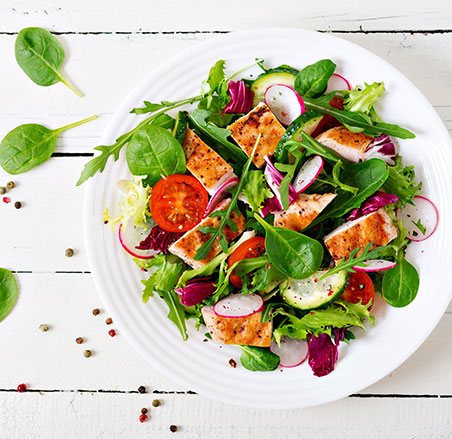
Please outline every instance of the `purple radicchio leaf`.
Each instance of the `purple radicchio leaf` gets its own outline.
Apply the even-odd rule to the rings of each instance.
[[[385,134],[375,139],[366,147],[364,154],[365,161],[372,158],[379,158],[386,162],[389,166],[394,166],[395,162],[396,153],[394,144],[391,139],[388,135]]]
[[[177,232],[170,232],[166,231],[157,225],[155,225],[151,230],[149,234],[136,248],[140,250],[154,250],[161,253],[166,254],[168,253],[168,248],[177,240],[183,235],[183,233]]]
[[[238,114],[247,113],[251,110],[253,102],[254,96],[254,92],[247,87],[243,81],[229,81],[228,86],[228,92],[230,96],[231,100],[230,101],[223,110],[221,114]]]
[[[210,275],[209,277],[199,278],[195,278],[187,282],[185,288],[179,288],[175,290],[177,294],[181,297],[181,303],[186,306],[193,306],[200,303],[205,299],[211,295],[216,289],[216,287],[212,277]]]
[[[344,340],[346,328],[333,328],[334,344],[333,342],[328,334],[320,334],[317,336],[310,334],[308,335],[307,339],[309,351],[309,358],[308,362],[315,375],[319,377],[327,375],[333,371],[338,358],[338,350],[337,348],[340,342]]]
[[[371,213],[376,211],[381,208],[389,204],[396,203],[398,202],[398,197],[399,196],[379,191],[373,195],[363,202],[363,203],[360,207],[353,210],[347,218],[347,220],[354,220]]]

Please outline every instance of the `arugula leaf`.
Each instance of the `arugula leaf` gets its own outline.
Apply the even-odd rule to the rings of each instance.
[[[286,174],[281,182],[279,186],[280,196],[281,203],[284,210],[287,210],[289,207],[289,188],[292,180],[294,176],[296,170],[304,154],[300,149],[293,149],[292,154],[295,158],[294,164],[277,164],[280,166],[275,165],[279,171],[280,170],[287,173]]]
[[[231,217],[232,212],[238,210],[237,201],[243,187],[256,150],[261,138],[261,134],[259,134],[252,151],[243,169],[241,177],[239,182],[235,188],[230,202],[224,210],[220,211],[215,211],[210,214],[209,217],[220,217],[221,219],[219,226],[214,228],[199,227],[202,233],[211,234],[210,238],[199,248],[194,258],[196,260],[204,260],[217,239],[223,252],[227,252],[227,242],[223,232],[224,227],[229,226],[234,232],[238,229]]]
[[[242,346],[241,344],[240,348],[242,352],[240,359],[242,366],[251,371],[271,371],[275,370],[278,366],[280,362],[280,357],[277,355],[271,352],[268,348],[264,348],[252,346]]]
[[[246,197],[249,204],[250,204],[253,211],[259,211],[263,206],[266,199],[275,197],[273,193],[268,187],[265,181],[264,175],[262,171],[258,170],[254,170],[249,172],[246,178],[243,188],[242,192]]]
[[[403,208],[406,204],[411,203],[415,195],[421,192],[422,182],[416,183],[414,182],[415,174],[414,166],[403,166],[401,157],[397,156],[395,160],[395,164],[396,165],[389,167],[389,175],[381,190],[398,196],[399,200],[397,204],[398,208]]]
[[[375,82],[370,85],[365,83],[365,88],[356,88],[348,93],[348,95],[344,101],[344,106],[345,110],[350,111],[359,111],[368,114],[370,114],[373,108],[373,106],[381,96],[385,90],[384,84],[383,82],[379,83]]]
[[[215,91],[220,92],[220,88],[225,78],[225,60],[218,60],[211,69],[208,76],[207,81],[210,87],[211,91]]]
[[[186,331],[185,316],[184,308],[180,302],[178,295],[174,291],[175,285],[184,266],[184,263],[169,263],[166,257],[162,255],[156,255],[152,260],[152,265],[155,269],[148,279],[142,282],[145,286],[143,293],[143,302],[147,303],[149,297],[153,297],[155,291],[165,302],[169,308],[168,318],[176,325],[180,332],[184,341],[188,338]]]
[[[416,222],[412,220],[411,222],[418,228],[420,232],[424,235],[426,234],[426,227],[421,223],[421,219],[419,218],[417,222]]]
[[[223,128],[230,124],[235,116],[234,114],[222,114],[222,112],[227,103],[229,99],[227,95],[227,99],[216,96],[210,97],[212,98],[206,97],[200,100],[198,105],[198,109],[202,110],[206,110],[210,112],[210,115],[206,118],[206,122],[210,122],[218,127]]]
[[[329,80],[335,71],[336,65],[335,63],[328,59],[324,59],[306,67],[299,72],[295,80],[294,88],[301,96],[314,98],[323,94],[327,87]]]
[[[293,338],[304,339],[310,334],[318,335],[322,333],[331,335],[331,327],[341,328],[353,326],[364,327],[363,323],[367,318],[373,324],[374,319],[369,312],[369,304],[363,305],[361,303],[355,304],[339,300],[330,305],[326,308],[321,310],[313,310],[301,318],[295,316],[284,311],[279,311],[279,313],[286,316],[289,322],[276,329],[274,333],[275,340],[279,343],[280,339],[283,335],[289,336]]]

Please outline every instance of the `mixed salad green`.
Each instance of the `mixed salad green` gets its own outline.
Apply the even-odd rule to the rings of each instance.
[[[335,73],[336,65],[330,60],[321,60],[300,70],[287,65],[268,69],[260,58],[254,62],[263,70],[260,75],[237,80],[250,66],[228,77],[224,60],[217,61],[201,85],[201,94],[174,102],[144,102],[143,107],[133,109],[132,113],[149,115],[113,144],[96,147],[101,153],[85,165],[78,184],[104,169],[110,156],[117,160],[121,149],[125,146],[127,163],[134,180],[117,182],[124,195],[116,217],[106,209],[103,220],[117,230],[121,244],[140,268],[150,273],[144,282],[143,299],[145,303],[156,294],[166,302],[169,310],[168,318],[177,326],[183,339],[187,340],[186,321],[193,318],[198,329],[207,325],[207,336],[220,343],[233,344],[240,346],[242,366],[250,370],[273,370],[279,366],[294,367],[307,359],[316,376],[326,375],[335,368],[339,342],[354,339],[353,328],[363,328],[366,321],[375,322],[370,313],[377,291],[393,307],[403,307],[415,299],[419,284],[418,270],[404,257],[408,243],[428,238],[436,229],[437,213],[435,206],[420,194],[421,183],[416,182],[413,168],[403,164],[392,137],[407,139],[416,137],[409,130],[382,121],[377,113],[377,101],[385,90],[383,82],[352,88],[346,79]]]

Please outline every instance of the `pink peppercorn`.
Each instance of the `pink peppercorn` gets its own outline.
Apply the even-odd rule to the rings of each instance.
[[[109,331],[108,330],[108,334],[112,337],[114,337],[116,334],[115,330],[113,329]]]

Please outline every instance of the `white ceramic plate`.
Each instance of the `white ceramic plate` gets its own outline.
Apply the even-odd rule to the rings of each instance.
[[[336,370],[326,377],[315,378],[307,364],[295,368],[262,373],[246,371],[239,363],[239,349],[228,346],[220,347],[212,341],[203,344],[204,330],[198,332],[190,325],[188,342],[183,342],[177,329],[166,317],[166,305],[158,298],[151,299],[147,305],[142,304],[141,295],[143,274],[120,247],[117,237],[102,221],[101,213],[106,206],[114,207],[121,198],[114,184],[120,178],[129,176],[124,156],[116,163],[110,162],[103,173],[92,179],[87,190],[85,208],[85,236],[90,265],[98,291],[122,334],[156,369],[186,387],[211,398],[248,407],[281,409],[311,406],[335,400],[360,390],[376,382],[396,368],[412,354],[429,335],[442,316],[451,298],[450,273],[452,258],[449,246],[451,242],[452,206],[451,140],[439,117],[425,98],[406,77],[379,57],[354,44],[326,34],[294,29],[261,29],[228,34],[196,45],[173,58],[150,73],[122,103],[103,134],[100,144],[111,144],[118,136],[134,127],[139,119],[128,112],[143,101],[176,100],[196,95],[211,66],[219,59],[225,59],[230,73],[262,56],[269,67],[285,63],[299,68],[327,57],[337,62],[338,70],[353,84],[384,80],[387,92],[381,103],[380,112],[385,121],[401,125],[416,133],[417,139],[399,142],[405,162],[415,164],[417,174],[424,182],[424,193],[436,203],[440,212],[440,224],[435,234],[428,241],[411,245],[407,256],[419,270],[421,282],[418,296],[412,304],[402,309],[392,308],[379,301],[375,307],[376,325],[367,331],[357,331],[357,340],[342,348]],[[229,358],[235,358],[239,365],[235,370],[228,364]]]

